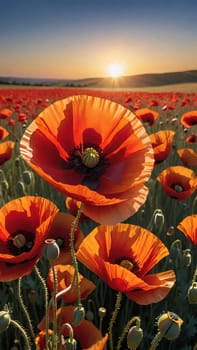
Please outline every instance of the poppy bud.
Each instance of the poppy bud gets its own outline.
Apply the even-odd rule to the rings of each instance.
[[[75,339],[71,338],[67,338],[65,341],[65,345],[64,343],[66,350],[76,350],[77,348],[77,341]]]
[[[104,318],[106,314],[106,308],[104,307],[100,307],[98,310],[99,316],[100,318]]]
[[[73,315],[73,324],[74,326],[78,326],[85,317],[85,308],[81,305],[79,305],[75,307]]]
[[[179,316],[172,312],[166,312],[160,316],[157,322],[159,333],[160,331],[161,336],[167,339],[168,340],[173,340],[177,338],[178,338],[179,335],[181,330],[181,326],[183,322],[183,321]]]
[[[189,249],[187,249],[182,252],[183,254],[182,258],[183,260],[183,266],[185,267],[189,267],[191,264],[192,257],[191,256],[191,250]]]
[[[143,338],[143,331],[140,327],[136,326],[134,326],[130,328],[127,335],[127,346],[131,349],[135,350],[140,344]]]
[[[85,315],[86,319],[90,321],[93,321],[94,317],[94,315],[92,311],[91,310],[87,310],[86,314]]]
[[[158,209],[154,217],[154,224],[156,229],[161,230],[163,227],[165,220],[162,210]]]
[[[1,187],[3,191],[7,191],[9,189],[9,185],[7,181],[8,180],[3,180],[1,183]]]
[[[29,171],[24,171],[22,175],[24,183],[27,185],[30,185],[32,181],[32,173]]]
[[[0,311],[0,334],[7,330],[7,329],[9,326],[11,319],[8,311]]]
[[[197,304],[197,282],[193,282],[191,286],[189,287],[187,295],[188,295],[188,298],[189,304]]]
[[[16,184],[16,189],[19,196],[21,196],[25,195],[25,186],[23,182],[22,181],[18,181]]]
[[[57,258],[58,258],[59,254],[60,254],[60,250],[58,245],[54,239],[47,239],[45,240],[44,251],[44,256],[49,260],[53,260]]]

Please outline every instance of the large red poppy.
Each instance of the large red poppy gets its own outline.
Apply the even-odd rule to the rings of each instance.
[[[0,165],[2,165],[8,160],[12,157],[12,153],[15,145],[15,142],[11,141],[5,141],[1,143],[0,144]]]
[[[161,130],[159,131],[154,133],[150,135],[150,139],[153,147],[154,152],[155,164],[157,164],[165,160],[168,156],[169,155],[172,148],[173,139],[174,139],[175,132],[171,130]]]
[[[120,104],[101,98],[83,95],[70,97],[56,102],[44,110],[30,125],[26,130],[21,140],[20,147],[21,155],[34,170],[54,187],[66,195],[84,203],[83,211],[85,215],[100,223],[115,223],[125,220],[137,211],[145,201],[149,190],[144,184],[150,177],[154,162],[152,147],[148,136],[142,124],[134,114]]]
[[[169,196],[177,200],[184,200],[190,197],[194,192],[197,188],[197,177],[194,171],[186,167],[182,166],[172,166],[165,169],[158,175],[157,179],[160,183],[163,189],[166,193]]]
[[[178,225],[177,228],[195,245],[197,245],[197,214],[193,214],[193,215],[188,216],[183,219]]]
[[[65,306],[57,310],[57,325],[59,335],[63,334],[66,337],[68,337],[68,327],[64,327],[62,331],[62,325],[68,323],[72,326],[74,335],[74,339],[79,343],[80,349],[85,350],[104,350],[108,339],[108,333],[103,337],[100,331],[95,327],[93,323],[87,320],[83,320],[78,326],[74,326],[72,323],[73,318],[74,306]],[[38,324],[38,329],[43,330],[45,329],[45,318]],[[53,316],[51,313],[49,316],[49,321],[53,323]]]
[[[197,125],[197,110],[192,110],[194,111],[191,111],[184,113],[181,117],[180,121],[183,125],[184,126],[188,128],[192,127],[193,125]]]
[[[69,287],[72,282],[74,276],[75,270],[73,266],[71,265],[55,265],[56,278],[57,292],[64,290]],[[81,300],[83,300],[87,298],[89,294],[90,294],[94,291],[96,287],[94,283],[89,280],[79,273],[78,274],[78,281],[80,288],[80,294]],[[76,302],[78,298],[76,285],[74,284],[71,290],[61,296],[61,299],[65,301],[68,305],[69,304]],[[46,279],[47,285],[51,294],[53,294],[54,286],[54,281],[52,268],[50,268]]]
[[[0,280],[1,282],[14,280],[30,273],[40,258],[44,244],[44,243],[53,220],[59,209],[50,201],[44,198],[37,196],[26,196],[24,197],[18,198],[11,201],[4,205],[0,210]]]
[[[175,273],[171,270],[149,274],[148,273],[161,259],[169,255],[168,249],[165,246],[154,234],[143,228],[138,226],[126,224],[118,224],[114,225],[102,226],[97,227],[85,237],[77,252],[77,258],[89,269],[96,274],[110,286],[114,290],[122,292],[130,299],[135,301],[136,303],[144,305],[158,302],[167,296],[175,281]]]

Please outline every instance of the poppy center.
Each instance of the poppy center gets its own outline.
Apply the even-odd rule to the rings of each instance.
[[[183,192],[184,190],[183,186],[180,185],[180,184],[176,184],[172,186],[175,191],[179,193]]]
[[[122,259],[119,264],[121,266],[125,268],[130,271],[132,271],[133,267],[134,267],[133,263],[129,260],[125,259]]]
[[[102,149],[98,145],[92,144],[87,144],[83,145],[81,144],[75,147],[70,153],[65,165],[66,169],[73,169],[77,172],[81,174],[82,176],[81,184],[87,187],[92,190],[96,190],[100,184],[99,178],[102,176],[106,169],[109,165],[109,161],[104,155]]]
[[[20,249],[21,248],[25,246],[26,242],[26,238],[22,233],[18,233],[13,239],[13,244],[15,247]]]
[[[95,148],[91,147],[87,147],[83,152],[81,157],[82,161],[82,162],[86,167],[90,168],[94,168],[99,162],[99,153]]]
[[[35,238],[35,236],[34,232],[25,231],[21,230],[20,232],[20,230],[15,232],[8,238],[7,245],[8,249],[10,252],[12,254],[16,256],[24,252],[27,252],[31,250],[34,244]]]

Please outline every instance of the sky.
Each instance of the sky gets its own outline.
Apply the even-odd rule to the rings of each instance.
[[[197,0],[191,0],[109,0],[5,0],[1,2],[0,15],[0,76],[9,76],[38,78],[81,79],[91,77],[104,77],[109,75],[108,67],[112,63],[118,63],[122,65],[124,75],[178,71],[197,69]]]

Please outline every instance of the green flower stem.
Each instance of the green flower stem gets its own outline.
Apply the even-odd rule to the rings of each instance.
[[[117,315],[119,311],[122,297],[122,293],[120,292],[118,292],[115,306],[114,311],[111,318],[109,326],[109,338],[110,346],[110,350],[113,350],[113,333],[112,331],[114,322],[115,322]]]
[[[19,323],[14,320],[11,319],[10,322],[11,326],[12,325],[19,330],[23,337],[25,342],[25,349],[27,350],[31,350],[31,348],[29,340],[27,335],[24,329]]]
[[[124,339],[129,329],[133,323],[136,323],[136,325],[139,329],[140,327],[141,321],[139,317],[137,316],[134,317],[128,321],[122,332],[117,345],[117,350],[120,350],[122,342]]]
[[[34,271],[42,286],[44,295],[45,312],[45,314],[47,313],[48,303],[48,290],[45,280],[42,276],[37,266],[34,266]]]
[[[57,292],[57,278],[55,269],[53,261],[51,261],[51,266],[53,278],[53,295],[52,299],[53,303],[53,328],[52,345],[53,349],[56,350],[57,348],[57,300],[56,296]]]
[[[48,305],[48,289],[46,283],[44,279],[41,275],[39,270],[37,266],[34,266],[34,271],[42,286],[44,292],[44,296],[45,312],[45,321],[46,339],[46,350],[48,350],[48,345],[49,337],[48,332],[49,326],[49,322]]]
[[[150,347],[149,350],[155,350],[159,344],[160,340],[161,342],[162,336],[160,332],[159,332],[155,335],[154,339],[153,339]]]
[[[22,296],[21,293],[21,284],[22,278],[21,276],[18,280],[17,291],[17,293],[19,304],[26,318],[28,326],[30,333],[30,334],[33,340],[35,337],[35,336],[31,322],[29,315],[29,314],[24,303],[23,302]]]
[[[72,261],[75,271],[75,275],[74,275],[77,291],[77,301],[78,305],[81,305],[80,287],[78,280],[78,265],[75,251],[74,242],[74,236],[75,230],[76,230],[79,223],[79,222],[83,207],[83,203],[81,203],[80,207],[79,207],[77,215],[72,225],[70,235],[70,245]]]

